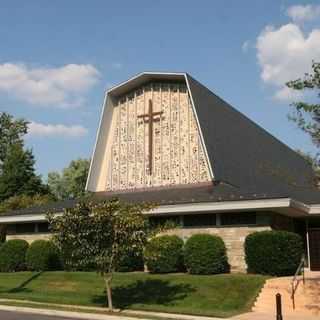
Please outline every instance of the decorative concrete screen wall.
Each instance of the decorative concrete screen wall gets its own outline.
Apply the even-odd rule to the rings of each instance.
[[[139,88],[135,91],[118,98],[113,113],[110,133],[112,137],[111,148],[108,148],[106,190],[110,191],[149,187],[154,186],[161,186],[207,182],[211,180],[207,161],[204,152],[187,88],[184,83],[160,83],[154,82]],[[152,121],[151,132],[150,129],[150,121]]]

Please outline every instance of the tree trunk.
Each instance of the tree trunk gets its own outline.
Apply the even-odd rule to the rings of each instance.
[[[112,275],[111,275],[106,276],[105,274],[104,278],[106,287],[106,294],[108,305],[109,310],[112,311],[113,311],[112,296],[112,292],[111,285]]]

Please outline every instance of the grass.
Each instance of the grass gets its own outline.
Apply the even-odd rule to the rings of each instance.
[[[230,274],[209,276],[200,276],[181,274],[153,275],[144,273],[117,273],[114,278],[113,285],[113,296],[115,308],[166,312],[223,317],[235,315],[249,310],[255,298],[267,277],[255,275]],[[42,273],[21,272],[17,273],[0,273],[0,298],[25,300],[48,303],[89,306],[101,307],[105,305],[105,299],[104,284],[100,276],[92,272],[46,272]]]

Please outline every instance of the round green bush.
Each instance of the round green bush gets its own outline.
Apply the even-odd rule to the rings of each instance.
[[[130,251],[121,255],[121,257],[116,269],[116,271],[121,272],[144,271],[144,267],[143,256],[142,252],[136,252],[132,250],[130,250]]]
[[[152,239],[147,243],[144,253],[144,260],[146,265],[148,269],[151,273],[166,273],[182,271],[183,269],[183,240],[177,236],[173,235],[162,235],[164,236],[159,236]]]
[[[190,237],[187,241],[185,245],[184,255],[184,259],[187,270],[190,274],[213,274],[222,273],[228,271],[228,265],[225,245],[223,241],[220,237],[212,235],[206,234],[197,234]]]
[[[44,240],[37,240],[32,242],[27,251],[26,256],[26,264],[28,270],[37,271],[59,270],[61,267],[60,259],[58,250],[54,244],[50,241]]]
[[[245,242],[245,257],[248,268],[248,272],[254,273],[265,274],[276,276],[285,276],[294,274],[301,260],[303,253],[303,242],[301,237],[297,234],[285,231],[263,231],[253,233],[247,236]]]
[[[24,240],[17,239],[15,240],[9,240],[1,245],[0,250],[0,272],[10,272],[21,271],[25,270],[26,266],[25,262],[26,252],[28,248],[28,242]]]

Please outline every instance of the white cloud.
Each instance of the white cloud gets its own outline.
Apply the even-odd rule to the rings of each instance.
[[[68,126],[61,124],[45,124],[34,122],[30,122],[29,125],[28,136],[31,137],[37,136],[40,137],[56,137],[58,136],[76,138],[81,137],[87,135],[88,131],[85,127],[78,125],[74,125]]]
[[[264,83],[274,86],[276,90],[275,98],[282,100],[291,100],[296,97],[296,93],[286,87],[285,82],[296,79],[302,76],[311,69],[312,60],[320,61],[320,29],[313,29],[309,34],[305,34],[299,26],[293,23],[289,23],[278,28],[271,26],[267,26],[258,36],[256,45],[258,62],[261,68],[261,78]]]
[[[292,5],[294,6],[290,6],[287,10],[287,14],[293,21],[297,23],[301,23],[306,21],[310,21],[320,17],[320,5]]]
[[[251,45],[250,41],[249,40],[245,40],[247,41],[244,41],[241,48],[244,53],[246,53],[249,49]]]
[[[58,68],[32,68],[22,64],[6,63],[0,65],[0,93],[4,92],[14,97],[19,100],[30,104],[43,106],[66,107],[76,107],[84,103],[84,94],[99,80],[99,72],[94,66],[90,65],[69,64]]]

